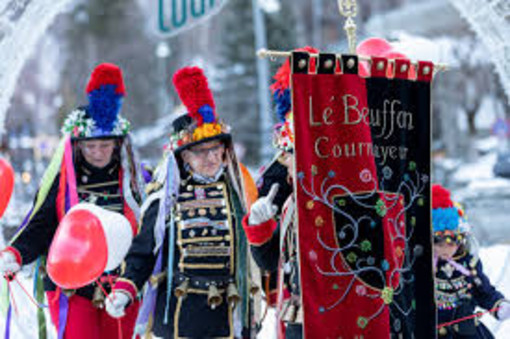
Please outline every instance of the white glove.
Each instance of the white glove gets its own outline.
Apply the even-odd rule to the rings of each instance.
[[[280,185],[276,183],[272,185],[270,190],[267,196],[260,198],[251,206],[250,215],[248,221],[249,225],[258,225],[267,221],[274,217],[278,210],[277,206],[272,203],[277,193]]]
[[[115,318],[119,318],[125,316],[125,309],[131,298],[125,293],[118,291],[114,291],[108,295],[105,301],[105,307],[106,311],[111,317]]]
[[[20,266],[15,257],[14,254],[9,251],[4,250],[0,252],[0,273],[3,277],[6,273],[15,273],[19,271],[21,267]]]
[[[510,318],[510,302],[504,301],[500,304],[500,307],[498,311],[497,312],[497,318],[500,320],[505,320],[509,318]]]

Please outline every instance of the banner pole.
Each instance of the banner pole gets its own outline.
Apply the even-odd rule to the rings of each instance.
[[[292,51],[282,51],[270,50],[262,48],[257,51],[257,56],[260,58],[269,58],[273,60],[277,58],[287,58],[292,55]],[[434,72],[436,73],[440,71],[446,71],[451,69],[450,65],[443,63],[434,64]],[[363,61],[372,62],[372,58],[368,56],[358,55],[358,59]],[[418,66],[418,61],[411,61],[411,65]],[[317,57],[320,55],[313,53],[309,53],[311,57]],[[337,53],[336,54],[337,57],[339,57],[343,54]],[[394,63],[395,59],[389,59],[389,61]]]

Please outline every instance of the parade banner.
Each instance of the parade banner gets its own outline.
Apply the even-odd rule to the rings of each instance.
[[[157,19],[157,33],[163,35],[166,37],[171,37],[202,22],[220,11],[223,6],[227,3],[227,0],[158,0]]]
[[[386,78],[388,61],[380,58],[373,64],[371,77],[363,78],[358,75],[358,60],[356,56],[319,55],[317,74],[308,74],[310,55],[303,52],[294,52],[292,58],[292,102],[294,115],[296,152],[295,188],[297,193],[299,252],[302,298],[304,310],[304,333],[306,338],[341,338],[345,339],[394,338],[435,338],[435,311],[431,248],[430,203],[430,85],[433,64],[420,62],[417,79],[409,79],[410,64],[407,60],[398,61],[395,78]]]

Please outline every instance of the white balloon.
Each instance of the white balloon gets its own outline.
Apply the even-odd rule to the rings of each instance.
[[[73,209],[83,209],[92,213],[100,220],[105,236],[108,253],[107,263],[104,271],[109,271],[118,267],[122,262],[127,254],[133,239],[133,233],[131,224],[125,216],[119,213],[107,210],[94,204],[86,203],[80,203],[73,207]]]

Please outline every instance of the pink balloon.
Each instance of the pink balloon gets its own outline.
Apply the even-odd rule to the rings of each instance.
[[[370,38],[363,41],[358,45],[356,50],[358,55],[370,56],[383,57],[386,53],[390,52],[393,48],[387,40],[379,38]]]
[[[11,197],[13,191],[14,185],[14,172],[12,166],[4,159],[0,157],[0,193],[1,191],[0,198],[0,218],[2,217],[7,207]]]
[[[47,271],[51,279],[59,286],[68,289],[76,289],[87,285],[93,282],[104,272],[107,262],[108,250],[105,235],[100,221],[94,214],[89,211],[81,209],[71,209],[61,221],[52,242],[48,256],[47,263]]]
[[[385,53],[387,53],[393,49],[390,43],[384,39],[378,38],[369,38],[359,43],[355,52],[359,55],[366,56],[372,56],[383,57]],[[359,75],[366,77],[370,76],[370,64],[366,61],[361,61],[359,64]]]

